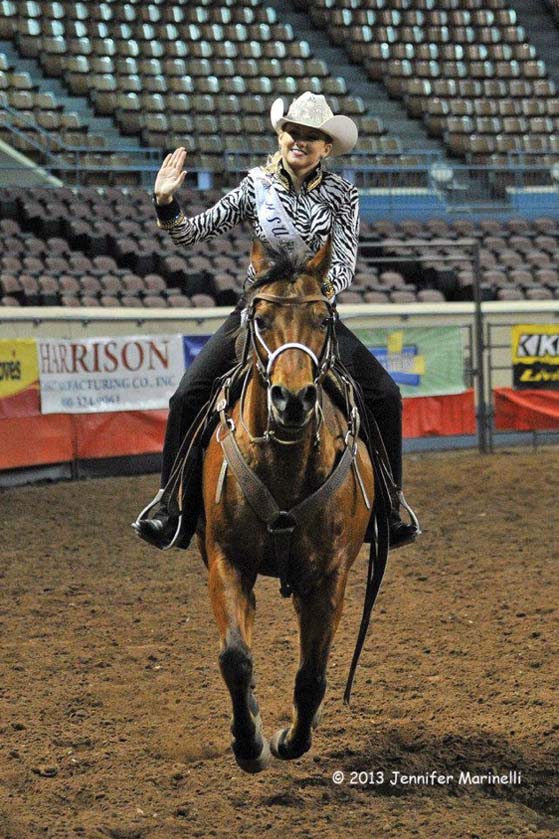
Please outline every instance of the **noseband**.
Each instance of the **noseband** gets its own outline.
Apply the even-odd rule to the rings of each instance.
[[[267,409],[268,420],[266,430],[262,438],[255,438],[251,435],[253,441],[274,440],[279,443],[287,445],[295,444],[298,440],[285,441],[277,437],[276,430],[271,427],[273,418],[271,394],[272,385],[271,376],[274,364],[283,353],[289,350],[295,350],[305,354],[312,360],[314,371],[313,382],[320,396],[323,380],[335,359],[335,322],[338,315],[333,304],[324,295],[311,295],[284,297],[261,292],[252,298],[246,312],[246,320],[249,336],[248,346],[252,347],[257,370],[266,389]],[[298,342],[287,342],[272,351],[266,343],[258,326],[256,314],[256,304],[259,300],[280,305],[295,305],[319,302],[324,303],[328,311],[327,332],[324,344],[319,357],[305,344]],[[315,410],[318,426],[320,426],[320,399],[318,399]],[[312,415],[310,413],[302,428],[308,424]],[[241,399],[241,423],[243,414]]]

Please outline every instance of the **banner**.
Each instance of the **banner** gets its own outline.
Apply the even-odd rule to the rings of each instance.
[[[498,388],[493,391],[494,405],[494,420],[495,428],[500,431],[542,431],[546,430],[559,431],[559,392],[544,389],[534,390],[514,390],[510,388]]]
[[[81,413],[166,408],[184,372],[183,338],[179,335],[164,336],[122,336],[76,340],[46,339],[38,341],[39,369],[42,413]]]
[[[39,373],[37,353],[37,343],[35,339],[1,339],[0,344],[0,418],[22,417],[36,415],[40,413],[39,388]]]
[[[355,331],[357,335],[389,373],[399,386],[404,397],[429,396],[463,393],[466,389],[464,378],[464,355],[462,343],[462,333],[460,327],[427,327],[423,328],[406,328],[397,330],[379,329],[359,329]]]
[[[210,336],[200,336],[186,336],[183,338],[184,346],[184,357],[185,367],[189,367],[205,344],[209,339]]]
[[[513,384],[516,389],[522,389],[559,390],[559,324],[552,325],[533,324],[529,325],[516,325],[512,327],[512,348]]]

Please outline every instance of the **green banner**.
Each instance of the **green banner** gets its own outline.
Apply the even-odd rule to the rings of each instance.
[[[464,355],[461,329],[457,327],[429,327],[419,328],[411,327],[399,329],[356,329],[355,333],[386,369],[399,386],[403,397],[443,395],[460,393],[467,390],[464,379]]]

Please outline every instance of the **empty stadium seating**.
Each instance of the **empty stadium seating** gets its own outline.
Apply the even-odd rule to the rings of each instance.
[[[39,92],[28,71],[19,71],[16,65],[10,62],[5,54],[0,52],[0,106],[2,110],[2,116],[0,120],[0,139],[32,158],[41,159],[48,153],[52,154],[63,151],[69,146],[83,149],[86,153],[90,150],[98,151],[106,148],[106,139],[102,134],[91,132],[77,112],[67,110],[53,92]]]
[[[75,96],[85,97],[97,116],[109,117],[122,135],[162,152],[179,144],[188,147],[190,165],[221,172],[229,165],[242,169],[261,161],[275,146],[268,118],[269,105],[278,94],[288,99],[307,89],[326,93],[335,111],[351,114],[361,128],[358,147],[344,164],[399,164],[398,185],[427,186],[428,172],[419,149],[407,148],[403,138],[387,132],[384,123],[361,97],[352,94],[352,76],[342,77],[309,41],[299,38],[278,4],[273,8],[261,0],[210,0],[165,2],[0,0],[0,40],[9,43],[0,59],[0,138],[39,162],[49,152],[71,168],[78,153],[87,170],[82,183],[105,183],[110,169],[117,184],[138,184],[127,156],[108,149],[105,135],[91,130],[83,116],[65,104],[59,85]],[[509,2],[499,0],[293,0],[325,38],[344,51],[374,82],[382,85],[393,105],[424,124],[427,133],[455,160],[497,168],[487,180],[486,198],[500,198],[515,179],[514,163],[544,169],[548,184],[551,166],[559,160],[559,98],[555,84]],[[3,190],[0,245],[1,305],[194,306],[233,305],[239,296],[246,268],[249,230],[242,228],[188,252],[177,251],[169,236],[155,227],[149,196],[141,190]],[[363,225],[355,284],[340,296],[340,303],[388,303],[472,299],[473,267],[458,245],[462,236],[479,238],[483,296],[487,299],[555,299],[558,293],[558,228],[550,218],[472,223],[437,219]],[[366,176],[368,188],[392,189],[394,175],[380,167]],[[201,192],[188,208],[191,213],[205,208],[219,195]],[[559,0],[547,0],[551,20],[559,21]],[[33,64],[45,75],[40,89],[28,68]],[[430,247],[409,251],[408,239],[430,242]],[[469,185],[477,178],[472,166]]]
[[[182,3],[127,3],[123,1],[82,3],[3,0],[0,4],[0,37],[12,41],[20,56],[37,60],[46,76],[59,79],[70,93],[86,97],[97,114],[110,117],[123,135],[138,137],[143,145],[166,150],[181,144],[189,149],[190,165],[222,171],[224,156],[238,168],[253,165],[274,149],[266,114],[275,95],[293,96],[305,89],[323,92],[331,98],[334,109],[352,115],[360,126],[360,140],[350,164],[390,164],[412,167],[421,162],[401,137],[388,134],[381,119],[371,116],[368,103],[351,93],[351,84],[313,50],[308,41],[299,40],[280,12],[259,0]],[[383,83],[389,96],[401,102],[409,115],[424,122],[428,133],[446,147],[448,153],[469,163],[502,166],[518,159],[525,165],[548,166],[559,159],[559,96],[546,68],[507,0],[443,0],[396,0],[391,4],[374,0],[294,0],[316,27],[364,68],[372,80]],[[75,112],[67,113],[54,96],[35,91],[29,77],[0,56],[0,100],[7,110],[0,124],[0,135],[31,156],[40,157],[46,145],[72,167],[76,154],[64,154],[64,146],[80,147],[82,164],[93,169],[119,168],[118,183],[138,182],[124,172],[129,162],[103,153],[104,136],[88,130]],[[91,171],[85,182],[95,183],[95,174]]]
[[[518,24],[517,14],[506,0],[465,0],[459,3],[448,0],[438,3],[427,0],[398,0],[389,4],[367,0],[337,3],[332,0],[310,0],[310,15],[316,26],[322,28],[333,43],[344,47],[352,59],[365,67],[370,78],[384,84],[390,97],[401,100],[411,116],[424,121],[430,134],[441,139],[451,154],[470,163],[499,165],[509,162],[511,154],[522,154],[523,162],[546,163],[559,158],[559,145],[557,138],[559,99],[554,81],[549,78],[544,62],[540,60],[523,27]],[[296,6],[307,9],[308,3],[298,0]]]
[[[112,117],[123,135],[139,135],[144,145],[164,149],[187,144],[192,165],[219,169],[224,152],[250,157],[249,166],[274,149],[267,118],[271,101],[278,95],[294,96],[306,89],[329,95],[335,111],[343,111],[361,121],[361,138],[357,152],[364,156],[401,153],[403,144],[398,137],[387,136],[381,120],[367,120],[363,100],[350,94],[346,81],[333,73],[325,61],[314,55],[308,42],[297,40],[291,26],[279,20],[277,12],[259,0],[241,3],[149,4],[144,7],[133,3],[0,2],[0,36],[12,40],[22,56],[38,59],[45,74],[59,79],[73,94],[87,96],[97,114]],[[70,134],[71,145],[95,145],[98,139],[84,134]],[[50,109],[48,117],[41,115],[47,131],[57,131],[57,110]],[[28,141],[27,152],[34,149]]]
[[[150,197],[142,190],[53,189],[0,191],[0,305],[124,306],[165,307],[234,306],[241,292],[249,254],[249,230],[243,225],[223,237],[187,250],[177,249],[168,234],[156,227]],[[473,269],[471,255],[461,247],[460,240],[473,237],[480,242],[481,287],[484,299],[557,299],[559,295],[559,224],[552,218],[543,217],[530,221],[518,217],[505,222],[489,219],[476,224],[467,220],[439,220],[363,223],[354,285],[339,296],[339,303],[375,303],[438,302],[473,299]],[[201,192],[189,206],[192,213],[203,210],[218,197],[218,193]]]

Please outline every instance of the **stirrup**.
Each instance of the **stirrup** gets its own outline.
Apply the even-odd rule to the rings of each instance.
[[[403,508],[407,513],[410,519],[410,523],[415,527],[417,531],[416,536],[421,535],[422,531],[419,521],[414,511],[407,502],[404,495],[402,490],[398,488],[397,493],[397,499],[399,503],[399,506]]]
[[[141,532],[140,523],[148,517],[148,513],[161,501],[165,491],[164,489],[160,489],[152,500],[139,514],[136,520],[131,525],[138,537],[141,538],[153,545],[149,540],[145,540],[143,535]],[[165,545],[157,546],[162,550],[168,550],[175,546],[181,536],[182,524],[182,512],[178,518],[177,528],[172,538],[169,543]]]

